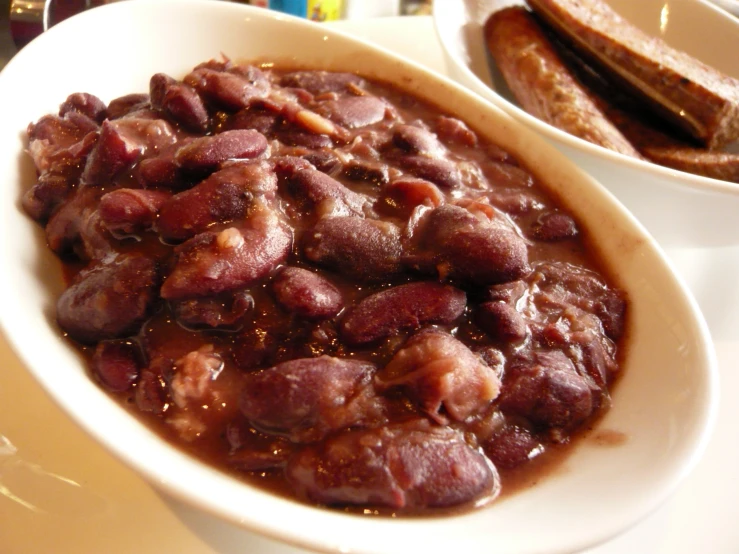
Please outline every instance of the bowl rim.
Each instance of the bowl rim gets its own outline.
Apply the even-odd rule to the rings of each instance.
[[[451,36],[441,14],[456,9],[463,9],[463,3],[439,2],[434,4],[432,12],[433,27],[437,38],[447,58],[451,60],[456,69],[464,74],[470,81],[469,88],[486,101],[502,109],[546,137],[557,141],[572,149],[583,151],[597,158],[604,159],[610,162],[625,164],[634,170],[645,172],[653,172],[658,176],[668,179],[674,185],[694,190],[697,189],[722,194],[739,195],[739,184],[700,175],[693,174],[629,156],[589,142],[566,132],[533,116],[486,84],[461,58],[450,43]],[[691,0],[691,4],[699,5],[701,9],[709,10],[736,27],[739,33],[739,19],[707,0]]]
[[[456,96],[492,113],[515,128],[517,132],[535,143],[541,151],[556,157],[567,173],[592,188],[592,195],[616,211],[625,228],[638,234],[648,248],[652,262],[663,268],[682,295],[680,299],[693,317],[697,348],[702,352],[701,361],[705,361],[705,394],[709,400],[717,399],[718,374],[715,354],[706,323],[690,291],[657,244],[640,224],[613,195],[529,129],[517,122],[503,110],[484,101],[460,85],[388,50],[335,29],[322,27],[319,33],[374,51],[389,62],[408,66],[419,79],[436,81],[453,90]],[[94,439],[152,483],[174,497],[206,510],[248,529],[297,546],[326,551],[342,551],[343,545],[333,543],[329,537],[299,535],[275,522],[245,519],[242,511],[230,505],[224,506],[207,498],[172,479],[165,468],[149,467],[134,454],[121,449],[115,441],[69,405],[72,400],[60,398],[37,372],[28,352],[22,346],[25,341],[14,327],[6,311],[0,311],[0,326],[12,348],[30,371],[58,404]],[[696,417],[701,420],[691,443],[690,452],[670,474],[669,482],[646,502],[640,504],[637,513],[614,524],[609,529],[596,534],[580,534],[578,544],[568,543],[566,549],[587,547],[621,532],[655,509],[669,496],[700,459],[713,429],[717,408],[715,401],[709,401]],[[96,18],[104,9],[113,14],[117,10],[133,10],[135,5],[151,8],[177,5],[180,10],[184,5],[213,10],[212,0],[132,0],[97,8],[70,18],[36,39],[27,46],[32,53],[65,29]],[[187,470],[202,473],[215,483],[226,485],[234,482],[234,478],[186,454],[180,449],[163,441],[141,423],[134,431],[144,434],[136,439],[182,461]],[[280,20],[317,32],[319,26],[301,19],[233,3],[217,3],[219,11],[232,14],[248,13],[256,17]],[[356,517],[317,509],[302,504],[299,508],[305,514],[318,512],[320,518],[329,513],[334,521],[348,521]],[[253,486],[247,486],[255,498],[275,501],[275,495]],[[374,521],[378,528],[395,529],[399,522],[395,520]],[[110,403],[104,391],[99,391],[97,399],[104,403]],[[415,528],[418,523],[404,518],[403,527]],[[25,57],[21,52],[10,64],[20,64]],[[98,386],[89,379],[89,390]],[[3,71],[0,75],[0,85],[4,84]],[[0,254],[5,249],[0,239]],[[136,421],[128,412],[124,412],[129,419]],[[288,500],[285,506],[297,504]],[[359,546],[356,551],[368,551]]]

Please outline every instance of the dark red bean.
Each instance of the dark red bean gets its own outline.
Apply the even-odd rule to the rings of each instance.
[[[142,355],[137,344],[127,340],[109,340],[98,343],[91,364],[92,372],[96,379],[107,389],[113,392],[124,392],[130,390],[137,381],[142,363]]]
[[[590,385],[587,380],[577,373],[571,361],[560,351],[532,353],[531,359],[515,360],[507,371],[502,392],[499,401],[499,406],[504,412],[518,415],[528,418],[533,424],[555,428],[571,428],[582,422],[590,416],[593,410],[593,399]]]
[[[527,334],[527,326],[524,318],[515,308],[508,304],[501,302],[488,302],[480,305],[476,314],[476,321],[478,325],[492,337],[495,339],[507,342],[517,342],[523,340]]]
[[[470,147],[476,147],[478,143],[477,136],[465,123],[458,119],[445,116],[440,116],[436,121],[434,129],[440,139],[445,143],[451,145],[460,145]]]
[[[144,369],[137,384],[134,397],[137,408],[141,411],[158,415],[164,413],[168,406],[166,398],[166,391],[165,384],[160,373]]]
[[[259,372],[246,374],[244,386],[240,400],[241,413],[256,427],[264,431],[286,434],[295,442],[311,442],[319,440],[331,432],[356,425],[380,423],[384,421],[382,400],[373,393],[372,378],[375,368],[371,363],[354,360],[322,356],[315,358],[294,359]]]
[[[383,210],[393,215],[409,217],[417,206],[437,207],[444,203],[444,196],[437,186],[426,180],[406,176],[402,176],[383,187],[381,199],[379,205]]]
[[[341,337],[351,344],[363,344],[396,334],[401,330],[416,329],[428,324],[451,324],[463,313],[466,306],[466,296],[464,292],[453,287],[433,282],[416,282],[394,287],[374,294],[365,298],[348,313],[341,324]]]
[[[461,421],[488,408],[490,404],[499,394],[500,382],[495,372],[461,342],[445,331],[432,328],[421,331],[412,336],[394,356],[388,365],[377,375],[376,383],[380,391],[400,386],[433,420],[445,425],[449,419]]]
[[[285,186],[290,195],[302,201],[309,208],[314,208],[319,216],[338,215],[348,215],[353,214],[362,215],[365,207],[369,205],[369,199],[365,196],[354,192],[333,178],[315,169],[309,168],[301,168],[294,164],[294,169],[288,169],[285,164],[282,172],[286,179]],[[307,164],[304,160],[300,161]]]
[[[166,117],[172,121],[179,124],[186,129],[197,132],[203,133],[207,131],[210,125],[210,118],[201,98],[193,88],[183,83],[174,83],[168,87],[164,96],[162,103],[162,110]]]
[[[163,239],[170,241],[182,241],[202,232],[215,223],[243,219],[256,197],[273,198],[277,187],[277,180],[270,164],[264,161],[236,163],[212,174],[206,179],[194,187],[173,196],[161,207],[157,224],[157,228]]]
[[[278,118],[277,114],[261,109],[251,107],[240,111],[228,117],[223,126],[224,130],[251,129],[259,132],[268,137],[273,137],[275,129],[278,124]]]
[[[342,175],[348,179],[355,181],[359,181],[379,186],[386,184],[389,180],[389,172],[386,164],[375,162],[369,162],[358,160],[353,160],[343,166],[342,171]]]
[[[151,311],[156,300],[157,274],[155,263],[150,259],[140,254],[120,255],[97,262],[80,272],[69,288],[64,291],[57,302],[57,320],[61,328],[72,338],[83,343],[94,343],[102,340],[130,336],[136,333]]]
[[[549,242],[565,240],[573,237],[578,234],[577,226],[573,218],[567,214],[557,211],[549,211],[540,215],[532,226],[531,234],[535,239]]]
[[[368,126],[383,120],[385,116],[386,108],[386,104],[378,98],[371,96],[343,96],[338,99],[321,103],[317,109],[317,112],[344,127],[351,129]]]
[[[286,477],[300,495],[314,502],[332,505],[377,505],[411,509],[454,506],[494,492],[497,477],[485,457],[467,445],[462,434],[445,427],[433,427],[422,421],[414,421],[403,424],[393,424],[380,428],[345,432],[331,437],[320,443],[306,447],[290,458],[286,470]]]
[[[528,253],[526,243],[507,222],[495,219],[485,220],[460,207],[446,204],[428,213],[423,223],[422,242],[429,251],[434,253],[437,268],[441,264],[443,277],[455,278],[480,284],[493,284],[518,279],[529,272]]]
[[[184,81],[206,99],[211,102],[230,111],[236,111],[248,107],[256,101],[267,96],[270,89],[269,83],[259,70],[252,67],[250,74],[246,75],[214,70],[207,68],[196,69],[185,77]]]
[[[484,450],[495,466],[501,469],[513,469],[526,463],[543,452],[543,446],[532,436],[531,432],[521,427],[509,425],[492,437],[484,446]]]
[[[280,82],[281,86],[301,88],[315,94],[327,92],[340,92],[346,90],[348,85],[353,85],[357,87],[361,87],[365,84],[363,79],[356,75],[346,73],[319,71],[298,71],[285,74],[281,78]]]
[[[402,167],[410,173],[415,176],[432,182],[439,186],[446,188],[455,188],[459,187],[463,184],[460,171],[454,163],[448,160],[441,158],[431,158],[420,155],[406,155],[397,159]]]
[[[150,99],[148,94],[129,94],[117,98],[111,101],[107,108],[107,115],[108,119],[113,120],[118,119],[138,110],[149,106],[149,101]]]
[[[111,231],[120,234],[129,235],[150,229],[153,225],[162,205],[171,197],[171,193],[166,191],[124,188],[113,191],[102,196],[98,208],[101,219],[106,228]]]
[[[82,114],[99,123],[101,123],[107,116],[106,105],[97,97],[88,93],[74,93],[67,97],[64,103],[60,105],[59,115],[63,116],[67,113],[73,111]]]
[[[64,176],[47,173],[43,173],[39,178],[35,185],[24,194],[22,200],[22,205],[27,214],[35,220],[41,222],[47,221],[56,208],[66,200],[73,187],[72,183]]]
[[[428,156],[438,156],[445,150],[435,135],[426,129],[412,125],[402,124],[395,127],[392,137],[393,143],[403,151],[414,154],[422,154]]]
[[[247,222],[252,226],[239,229],[231,227],[219,232],[203,232],[176,248],[176,264],[161,288],[161,297],[170,300],[208,296],[248,286],[265,276],[287,257],[292,243],[292,232],[272,214],[266,215],[256,214]]]
[[[311,231],[306,233],[304,248],[305,255],[309,260],[349,276],[373,280],[383,279],[399,272],[402,249],[399,228],[390,222],[352,217],[331,217],[320,220]]]
[[[179,149],[175,155],[175,161],[179,167],[189,171],[207,171],[215,169],[219,164],[228,160],[256,158],[267,149],[267,140],[261,133],[251,130],[233,130],[223,132],[216,135],[197,138]]]
[[[272,286],[276,297],[281,306],[290,312],[300,316],[312,319],[323,319],[332,317],[339,313],[343,306],[343,300],[339,289],[322,276],[302,268],[292,267],[285,267],[277,276],[273,282]]]
[[[178,324],[187,329],[197,330],[202,329],[219,329],[236,330],[242,326],[244,316],[254,309],[254,298],[246,291],[237,291],[232,293],[225,293],[211,298],[197,298],[178,301],[170,303],[172,314]]]

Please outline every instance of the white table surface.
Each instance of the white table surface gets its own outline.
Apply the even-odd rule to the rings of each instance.
[[[174,553],[220,553],[299,554],[303,551],[266,539],[223,522],[159,493],[77,428],[32,379],[0,335],[0,554]],[[704,458],[676,492],[660,509],[630,530],[605,544],[587,551],[591,554],[640,553],[661,554],[739,554],[739,523],[733,510],[739,495],[739,443],[735,426],[739,419],[739,403],[732,392],[739,389],[739,234],[736,246],[708,249],[670,248],[667,253],[692,290],[705,315],[715,343],[721,376],[721,403],[718,422]],[[444,74],[446,67],[429,17],[408,17],[334,23],[340,28],[381,44]]]

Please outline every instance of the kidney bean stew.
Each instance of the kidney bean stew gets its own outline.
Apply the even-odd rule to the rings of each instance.
[[[28,126],[28,148],[39,178],[23,197],[24,209],[45,227],[49,247],[63,260],[69,286],[57,301],[57,324],[87,356],[91,373],[98,383],[180,447],[252,482],[305,501],[368,513],[438,513],[441,508],[478,506],[494,498],[518,472],[528,471],[567,443],[609,406],[609,388],[618,372],[617,344],[624,335],[626,298],[607,283],[577,224],[510,154],[478,137],[465,123],[393,87],[346,73],[276,70],[213,60],[198,66],[181,81],[160,73],[151,78],[149,94],[130,94],[105,103],[88,92],[71,94],[57,112]]]

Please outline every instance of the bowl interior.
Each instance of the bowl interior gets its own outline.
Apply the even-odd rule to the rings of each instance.
[[[519,123],[451,82],[432,75],[417,66],[341,34],[301,20],[232,3],[203,0],[133,0],[91,10],[58,25],[27,46],[0,72],[0,104],[10,106],[1,135],[0,175],[6,185],[6,201],[0,205],[1,324],[9,340],[41,385],[84,429],[156,485],[174,495],[243,526],[298,545],[327,551],[406,552],[409,546],[426,551],[564,552],[582,548],[612,536],[654,509],[689,471],[703,450],[715,411],[716,368],[707,328],[693,300],[650,237],[610,194]],[[613,408],[559,469],[540,484],[482,510],[448,518],[396,520],[358,517],[306,506],[264,492],[206,466],[165,443],[114,402],[89,379],[77,353],[64,341],[54,323],[53,306],[62,286],[58,260],[46,249],[42,231],[23,213],[18,203],[22,190],[34,181],[32,164],[23,151],[26,125],[52,111],[72,92],[88,91],[107,101],[124,93],[147,91],[149,76],[159,71],[180,77],[195,65],[222,53],[236,60],[257,60],[351,71],[392,81],[402,88],[430,100],[445,98],[445,109],[471,123],[474,129],[516,154],[569,203],[631,298],[630,324],[631,340],[626,353],[624,376],[615,393]],[[617,444],[602,439],[615,433],[625,438]]]
[[[463,0],[459,2],[438,2],[434,7],[435,27],[447,59],[449,73],[456,80],[534,129],[606,186],[626,205],[663,245],[722,245],[736,243],[737,229],[732,215],[739,207],[739,184],[690,174],[621,155],[568,134],[539,120],[520,109],[487,52],[482,27],[490,14],[506,6],[524,4],[524,0]],[[732,76],[739,77],[739,58],[732,53],[739,51],[739,20],[703,0],[677,0],[667,3],[660,0],[646,0],[637,3],[626,0],[609,0],[609,4],[624,17],[647,33],[663,38],[669,45],[682,50]],[[739,140],[728,148],[739,153]]]

